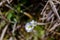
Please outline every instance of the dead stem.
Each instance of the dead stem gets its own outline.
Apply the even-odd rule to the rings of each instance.
[[[48,23],[37,23],[37,25],[46,25]]]
[[[60,4],[60,2],[57,0],[52,0],[54,1],[58,4]]]
[[[59,23],[55,23],[54,26],[49,30],[51,31],[56,30],[54,29],[60,25],[60,23],[58,24]]]
[[[60,21],[60,16],[58,14],[56,7],[52,1],[50,0],[49,2],[52,9],[55,14]]]
[[[16,11],[14,12],[18,13],[17,10],[14,9],[14,8],[7,4],[4,5],[9,8],[11,8],[9,9]]]
[[[8,4],[9,4],[14,0],[7,0]]]
[[[47,31],[50,32],[51,32],[55,34],[60,35],[60,33],[59,32],[51,31],[50,30],[46,28]]]
[[[51,16],[47,18],[47,21],[50,21],[51,18],[55,16],[54,15],[53,13]]]
[[[41,13],[41,15],[42,15],[49,2],[49,0],[48,0]]]
[[[31,19],[33,18],[29,13],[25,12],[24,11],[24,15],[25,15]]]
[[[48,28],[49,30],[53,24],[54,20],[54,17],[52,17],[51,22]]]
[[[7,0],[2,0],[0,3],[0,5],[1,7],[3,3],[4,4],[6,1]]]
[[[9,23],[15,23],[11,21],[10,21],[5,18],[5,15],[4,17],[1,11],[0,10],[1,19],[2,19]]]
[[[0,40],[3,40],[4,36],[9,25],[9,23],[8,23],[3,30],[0,37]]]
[[[14,40],[15,33],[17,21],[15,24],[14,22],[12,33],[12,39]]]
[[[14,23],[12,32],[13,36],[16,28],[16,24],[18,23]]]

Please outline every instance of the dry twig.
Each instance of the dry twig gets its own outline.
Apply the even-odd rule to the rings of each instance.
[[[49,30],[51,31],[56,30],[54,29],[60,25],[60,23],[58,24],[59,23],[55,23],[54,26]]]
[[[52,1],[50,0],[49,2],[52,9],[55,14],[60,21],[60,17],[57,11],[56,7]]]
[[[41,15],[42,15],[49,2],[49,0],[48,0],[41,13]]]
[[[0,40],[3,40],[5,34],[9,24],[7,24],[3,30],[1,34]]]

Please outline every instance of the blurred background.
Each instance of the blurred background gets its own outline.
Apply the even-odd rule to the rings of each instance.
[[[60,40],[60,0],[0,0],[0,40]]]

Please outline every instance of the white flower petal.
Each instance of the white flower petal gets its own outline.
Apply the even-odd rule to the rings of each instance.
[[[37,22],[33,20],[31,22],[27,23],[26,22],[25,29],[27,32],[31,32],[37,24],[36,25]]]

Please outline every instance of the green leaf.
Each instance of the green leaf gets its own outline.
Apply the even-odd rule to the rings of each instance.
[[[14,9],[17,10],[18,14],[21,10],[21,8],[20,3],[16,5],[14,5]]]
[[[14,15],[14,11],[13,10],[9,10],[7,13],[7,19],[10,20],[11,20],[11,19]]]
[[[16,18],[14,18],[14,21],[17,22]]]
[[[37,36],[39,37],[43,36],[45,32],[43,28],[45,26],[38,26],[38,24],[35,28],[35,29],[37,32]]]
[[[19,5],[17,6],[17,10],[19,13],[21,9]]]
[[[12,15],[12,13],[9,13],[8,17],[7,18],[7,19],[11,19]]]

